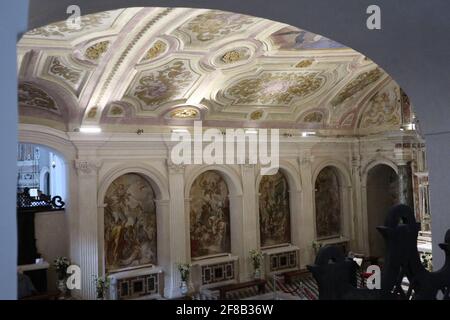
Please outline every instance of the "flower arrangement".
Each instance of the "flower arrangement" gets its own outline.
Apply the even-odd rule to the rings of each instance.
[[[66,257],[64,257],[60,256],[62,257],[58,257],[53,261],[53,265],[56,270],[58,278],[58,280],[62,280],[66,277],[67,273],[67,268],[68,268],[70,264],[70,260]]]
[[[313,242],[312,240],[312,246],[314,250],[316,253],[322,248],[323,244],[324,243],[319,242],[314,240]]]
[[[99,277],[94,275],[94,280],[96,287],[96,291],[97,299],[104,299],[106,296],[107,290],[109,289],[110,283],[110,279],[107,277]]]
[[[253,249],[249,251],[250,259],[251,257],[253,267],[255,270],[255,271],[260,269],[261,265],[261,262],[263,258],[263,253],[260,251]]]
[[[177,266],[180,273],[181,279],[181,281],[186,282],[188,281],[190,273],[191,264],[183,263],[178,263]]]

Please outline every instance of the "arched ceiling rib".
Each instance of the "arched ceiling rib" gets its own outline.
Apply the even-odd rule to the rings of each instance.
[[[165,125],[189,125],[194,120],[203,120],[203,126],[234,127],[263,127],[315,129],[331,133],[356,133],[399,128],[403,122],[400,90],[394,81],[379,67],[359,53],[327,38],[280,23],[244,15],[214,10],[177,8],[130,8],[83,16],[81,30],[72,30],[63,22],[28,31],[18,44],[20,86],[28,88],[32,85],[34,97],[23,94],[20,103],[21,120],[25,122],[34,117],[34,124],[41,117],[51,126],[45,114],[56,111],[42,109],[43,100],[68,114],[53,121],[64,121],[68,131],[84,125],[100,125],[110,130],[148,126],[156,128]],[[30,111],[35,107],[39,112]]]

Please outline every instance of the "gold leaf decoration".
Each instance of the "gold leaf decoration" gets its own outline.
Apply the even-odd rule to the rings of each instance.
[[[223,38],[230,34],[238,31],[255,22],[254,18],[249,16],[238,14],[219,11],[211,11],[199,15],[191,20],[185,25],[180,28],[189,33],[197,40],[201,42],[206,42]]]
[[[167,47],[166,43],[160,40],[157,40],[153,45],[146,53],[143,59],[141,60],[145,61],[152,60],[156,58],[166,51]]]
[[[186,66],[186,62],[182,60],[176,60],[165,65],[160,69],[153,70],[149,73],[145,73],[138,81],[136,86],[132,91],[132,95],[136,97],[144,104],[148,106],[158,105],[176,98],[191,84],[194,78],[193,73]]]
[[[92,118],[91,119],[96,117],[98,108],[96,107],[92,107],[89,111],[87,115],[88,118]]]
[[[312,65],[313,61],[314,60],[308,59],[304,59],[306,60],[302,60],[295,65],[296,68],[306,68]]]
[[[86,57],[91,60],[98,60],[108,49],[110,41],[101,41],[87,48],[85,52],[85,57]]]
[[[320,112],[314,111],[316,112],[311,112],[306,115],[303,119],[303,122],[310,123],[321,123],[323,119],[323,114]]]
[[[196,118],[198,114],[198,112],[196,109],[192,108],[181,108],[183,109],[178,109],[176,110],[171,112],[170,116],[173,118],[184,118],[182,119],[191,118]]]
[[[392,127],[399,126],[401,122],[401,117],[400,106],[397,102],[397,98],[395,92],[391,91],[386,91],[378,93],[369,100],[368,106],[361,117],[360,128],[370,128],[383,126],[383,127],[387,126]]]
[[[112,106],[110,110],[109,115],[114,116],[119,116],[123,115],[124,111],[123,108],[116,105]]]
[[[26,106],[37,107],[43,108],[52,111],[56,111],[58,110],[55,102],[46,92],[30,83],[26,82],[19,84],[18,91],[18,97],[19,103]]]
[[[261,119],[263,115],[263,111],[259,110],[255,110],[257,111],[253,111],[250,115],[250,119],[253,120],[257,120]]]
[[[317,73],[296,73],[280,72],[274,73],[270,72],[266,72],[254,78],[246,79],[242,80],[228,88],[225,92],[225,95],[233,100],[233,105],[289,105],[294,99],[306,97],[319,89],[323,83],[323,78],[319,77]]]
[[[342,103],[349,98],[358,92],[362,90],[371,84],[380,79],[383,73],[378,67],[368,72],[363,73],[359,75],[344,87],[331,101],[331,106],[336,106]]]
[[[62,78],[72,83],[72,84],[76,84],[80,80],[81,74],[81,72],[75,71],[64,65],[62,63],[59,59],[60,58],[54,57],[56,58],[52,59],[49,71],[52,74]]]
[[[227,64],[236,62],[240,60],[241,60],[241,54],[240,52],[236,50],[232,50],[232,51],[227,52],[222,56],[221,60],[225,63]]]

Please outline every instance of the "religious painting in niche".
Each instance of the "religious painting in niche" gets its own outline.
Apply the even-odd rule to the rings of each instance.
[[[335,168],[331,167],[325,167],[319,174],[315,183],[315,195],[316,217],[316,228],[317,238],[327,238],[337,236],[339,236],[341,232],[341,195],[338,174]]]
[[[214,171],[206,171],[197,177],[192,186],[190,192],[190,233],[191,255],[192,258],[225,253],[231,252],[230,235],[230,220],[228,190],[226,183],[220,174]]]
[[[291,238],[290,231],[290,214],[288,182],[284,175],[279,170],[276,174],[263,176],[259,188],[260,236],[261,247],[265,247],[287,243],[290,243]]]
[[[156,216],[156,211],[154,199],[154,192],[149,182],[139,175],[134,173],[128,173],[117,178],[109,187],[105,196],[104,225],[106,269],[108,271],[151,264],[156,264],[157,237]]]

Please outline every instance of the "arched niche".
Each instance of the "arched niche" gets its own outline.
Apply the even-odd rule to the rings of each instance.
[[[127,173],[117,178],[111,183],[106,192],[104,200],[106,205],[104,211],[104,242],[105,268],[106,272],[116,271],[121,269],[137,267],[152,264],[157,264],[157,231],[155,193],[149,181],[144,177],[136,173]]]
[[[383,238],[376,228],[378,226],[384,225],[385,220],[387,213],[392,206],[398,203],[398,176],[396,172],[392,167],[385,164],[377,164],[368,170],[366,180],[367,206],[368,236],[368,242],[369,252],[371,256],[383,256],[385,247]]]
[[[156,226],[156,253],[154,261],[150,264],[156,264],[170,271],[170,260],[169,229],[169,205],[168,200],[169,198],[167,186],[162,176],[157,171],[150,167],[139,164],[134,165],[136,166],[128,167],[123,165],[114,167],[105,174],[101,180],[98,193],[98,223],[99,227],[98,234],[98,256],[99,270],[101,274],[111,271],[107,269],[106,261],[107,257],[105,235],[105,217],[110,205],[107,201],[107,196],[109,188],[114,184],[117,179],[127,175],[137,175],[143,180],[146,187],[150,186],[153,194],[149,193],[148,195],[152,200],[154,204],[156,220],[155,222]],[[128,268],[134,268],[139,266],[133,265]]]
[[[226,182],[223,176],[217,171],[211,169],[200,174],[194,181],[190,189],[190,208],[189,212],[190,230],[190,250],[191,258],[198,258],[231,253],[230,208],[229,190]]]
[[[304,233],[304,228],[311,228],[314,226],[307,226],[304,222],[302,214],[302,182],[298,170],[288,161],[280,159],[280,162],[278,171],[283,175],[287,182],[288,186],[290,217],[290,243],[297,246],[302,246],[302,236]],[[256,203],[256,207],[258,219],[257,224],[257,231],[258,245],[262,247],[260,232],[259,233],[260,227],[259,211],[260,203],[260,185],[264,175],[257,174],[255,188],[257,194]]]
[[[328,165],[320,170],[315,180],[314,198],[315,200],[315,221],[316,239],[322,239],[339,237],[345,233],[344,228],[343,214],[344,208],[343,189],[345,188],[343,178],[341,173],[337,167],[330,165]]]
[[[291,226],[291,211],[288,179],[281,169],[275,174],[262,176],[259,186],[259,226],[260,244],[261,248],[292,243]]]

